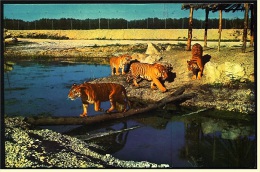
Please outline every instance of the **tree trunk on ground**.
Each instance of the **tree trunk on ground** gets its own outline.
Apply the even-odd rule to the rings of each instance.
[[[89,117],[80,118],[79,116],[75,117],[29,117],[25,118],[25,121],[31,124],[36,125],[89,125],[110,120],[122,118],[150,111],[161,107],[168,103],[172,103],[179,104],[194,97],[196,93],[184,94],[183,93],[185,90],[183,86],[171,94],[167,96],[161,100],[157,102],[152,104],[148,104],[148,106],[141,108],[134,108],[130,109],[126,112],[122,113],[116,112],[117,113],[106,114],[108,113],[93,116]]]

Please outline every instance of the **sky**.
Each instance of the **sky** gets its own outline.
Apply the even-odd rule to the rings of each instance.
[[[54,19],[67,18],[83,19],[112,18],[121,18],[131,21],[129,20],[152,18],[156,17],[161,19],[170,18],[180,18],[189,17],[189,10],[181,10],[182,3],[144,3],[140,4],[134,3],[135,4],[110,3],[104,4],[98,3],[94,4],[90,4],[84,3],[86,4],[3,4],[3,18],[14,19],[20,19],[26,21],[31,21],[38,20],[44,18]],[[223,18],[244,18],[244,12],[231,12],[227,13],[223,12]],[[205,10],[195,10],[192,17],[201,20],[205,19]],[[209,18],[219,18],[219,13],[217,12],[214,13],[210,12],[209,14]]]

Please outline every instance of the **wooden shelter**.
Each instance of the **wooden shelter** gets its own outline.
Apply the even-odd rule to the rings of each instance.
[[[191,50],[192,30],[192,25],[193,11],[196,10],[201,9],[205,9],[205,22],[204,43],[204,47],[207,47],[207,37],[208,21],[209,11],[214,12],[212,13],[219,11],[219,35],[218,50],[220,51],[221,34],[222,28],[222,13],[223,11],[227,12],[244,11],[245,11],[244,19],[244,23],[243,40],[242,52],[245,52],[246,46],[247,37],[248,21],[248,11],[251,10],[251,28],[250,26],[251,34],[250,33],[251,38],[250,45],[253,46],[254,34],[254,24],[253,20],[255,13],[255,7],[254,3],[240,3],[234,4],[222,3],[218,4],[206,3],[199,3],[197,4],[184,4],[182,5],[182,9],[190,9],[189,22],[188,36],[187,47],[186,49],[190,51]]]

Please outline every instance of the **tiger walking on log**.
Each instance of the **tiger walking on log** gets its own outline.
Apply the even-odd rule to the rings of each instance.
[[[203,67],[204,69],[202,59],[203,49],[201,45],[197,43],[192,46],[192,56],[191,60],[187,61],[188,69],[188,70],[193,72],[193,75],[192,80],[195,80],[197,77],[197,79],[201,79],[201,77],[203,73]]]
[[[122,70],[122,74],[125,74],[125,66],[126,64],[130,64],[131,58],[131,56],[127,54],[124,55],[123,55],[116,57],[111,57],[110,59],[111,75],[117,74],[115,75],[120,75],[119,71],[120,67]],[[115,69],[115,73],[114,71]]]
[[[127,96],[125,87],[119,84],[113,83],[90,83],[86,82],[83,84],[73,84],[69,92],[68,97],[72,100],[74,100],[79,97],[81,98],[83,106],[83,113],[79,115],[81,116],[79,117],[83,117],[87,116],[88,106],[90,104],[94,104],[94,107],[95,111],[104,111],[100,106],[101,102],[108,101],[110,101],[111,107],[105,112],[110,113],[115,109],[119,110],[116,107],[116,103],[123,104],[124,106],[122,112],[126,112],[127,110],[127,105],[128,105],[130,109],[130,103]]]
[[[139,86],[137,82],[138,77],[151,81],[151,89],[156,89],[156,85],[162,92],[166,92],[167,90],[162,84],[159,79],[163,79],[164,80],[168,78],[167,69],[166,67],[161,64],[155,63],[156,64],[151,64],[135,62],[136,63],[131,64],[130,69],[130,71],[127,77],[127,82],[130,82],[131,79],[133,79],[133,84],[137,87]]]

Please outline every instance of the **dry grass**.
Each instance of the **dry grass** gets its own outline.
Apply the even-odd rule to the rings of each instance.
[[[26,38],[29,35],[45,35],[61,37],[68,37],[69,39],[78,40],[133,40],[186,40],[188,31],[187,29],[98,29],[96,30],[9,30],[8,32],[13,36]],[[221,33],[221,40],[228,41],[237,41],[242,39],[242,35],[243,31],[242,29],[223,29]],[[193,29],[193,40],[204,40],[204,29]],[[218,40],[219,36],[218,29],[208,29],[208,40]],[[250,38],[248,34],[248,39]]]

